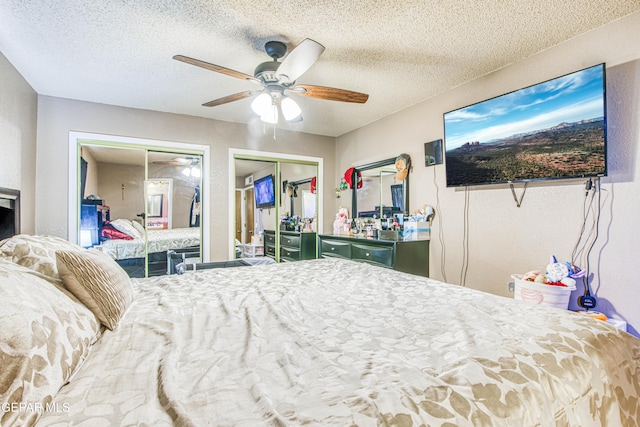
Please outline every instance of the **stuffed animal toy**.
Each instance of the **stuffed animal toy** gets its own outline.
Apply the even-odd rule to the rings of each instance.
[[[334,235],[338,235],[348,220],[348,212],[347,208],[343,207],[339,208],[339,209],[333,224],[333,229]]]
[[[408,218],[408,220],[413,221],[431,221],[435,213],[434,208],[427,204],[424,204],[421,209],[417,209],[413,211],[413,215]]]
[[[551,256],[550,261],[546,268],[546,272],[547,280],[552,283],[557,283],[559,282],[567,284],[563,280],[569,278],[574,280],[577,278],[583,277],[586,273],[586,271],[582,270],[576,266],[568,262],[561,263],[557,261],[556,256]]]
[[[573,264],[568,262],[558,262],[555,256],[551,256],[550,262],[546,267],[546,271],[542,273],[536,270],[525,273],[522,280],[528,280],[536,283],[571,287],[575,285],[575,279],[582,277],[586,274],[586,271],[581,269]]]

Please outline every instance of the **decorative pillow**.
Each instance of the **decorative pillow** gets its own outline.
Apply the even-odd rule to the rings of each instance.
[[[146,233],[144,226],[134,220],[132,220],[131,223],[138,232],[139,232],[140,236],[144,237]]]
[[[129,235],[135,239],[139,239],[143,238],[143,235],[139,233],[133,225],[131,221],[127,219],[116,219],[108,223],[119,231]]]
[[[54,286],[37,273],[5,260],[0,260],[0,406],[0,425],[33,425],[47,405],[51,402],[58,391],[71,377],[88,355],[90,346],[98,334],[100,326],[95,316],[71,294]],[[21,403],[26,406],[22,410],[10,408],[20,408]]]
[[[87,306],[108,329],[114,330],[122,316],[127,310],[133,299],[133,290],[130,279],[126,272],[112,259],[108,255],[96,250],[88,250],[83,252],[67,251],[57,251],[57,266],[65,287]]]
[[[84,251],[85,249],[68,241],[58,237],[52,236],[44,236],[20,234],[4,240],[0,244],[0,256],[17,264],[55,279],[59,279],[59,275],[57,270],[55,253],[57,250],[78,251]]]

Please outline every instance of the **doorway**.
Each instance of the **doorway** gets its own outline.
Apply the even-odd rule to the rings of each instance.
[[[235,191],[236,195],[235,202],[235,226],[236,232],[235,239],[241,243],[251,243],[251,237],[255,232],[254,221],[255,209],[253,202],[254,198],[254,191],[253,187],[246,187],[244,188],[236,188]]]

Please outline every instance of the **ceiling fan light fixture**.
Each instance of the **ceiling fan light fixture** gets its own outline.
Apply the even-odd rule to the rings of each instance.
[[[283,97],[281,102],[281,106],[282,112],[284,117],[286,121],[292,122],[299,121],[295,119],[300,118],[302,111],[298,104],[292,99],[288,97]]]
[[[279,116],[278,111],[277,105],[273,104],[270,104],[266,109],[260,116],[261,120],[264,122],[271,124],[276,124],[278,121]]]
[[[271,95],[265,92],[259,95],[252,101],[251,106],[252,109],[257,115],[262,116],[271,106],[273,102],[272,101]]]
[[[201,172],[199,168],[195,166],[189,166],[191,167],[187,167],[182,170],[182,174],[186,176],[187,177],[191,177],[198,178],[201,176]]]
[[[270,93],[262,93],[254,99],[251,105],[252,110],[258,115],[259,115],[262,121],[267,123],[274,124],[278,122],[279,115],[278,110],[278,103],[275,97]]]

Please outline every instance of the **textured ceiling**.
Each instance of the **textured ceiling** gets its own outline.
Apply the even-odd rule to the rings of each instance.
[[[270,59],[263,51],[264,42],[271,40],[285,41],[291,49],[305,38],[312,38],[327,47],[322,56],[297,82],[351,90],[370,94],[368,102],[363,105],[296,97],[303,110],[304,123],[279,127],[315,134],[338,136],[616,19],[640,10],[640,0],[512,0],[462,1],[458,0],[350,1],[326,0],[261,1],[231,0],[3,0],[0,4],[0,50],[39,94],[116,105],[169,112],[243,123],[254,121],[249,98],[218,107],[202,107],[201,103],[254,88],[254,84],[173,60],[172,55],[182,54],[252,75],[256,65]]]

